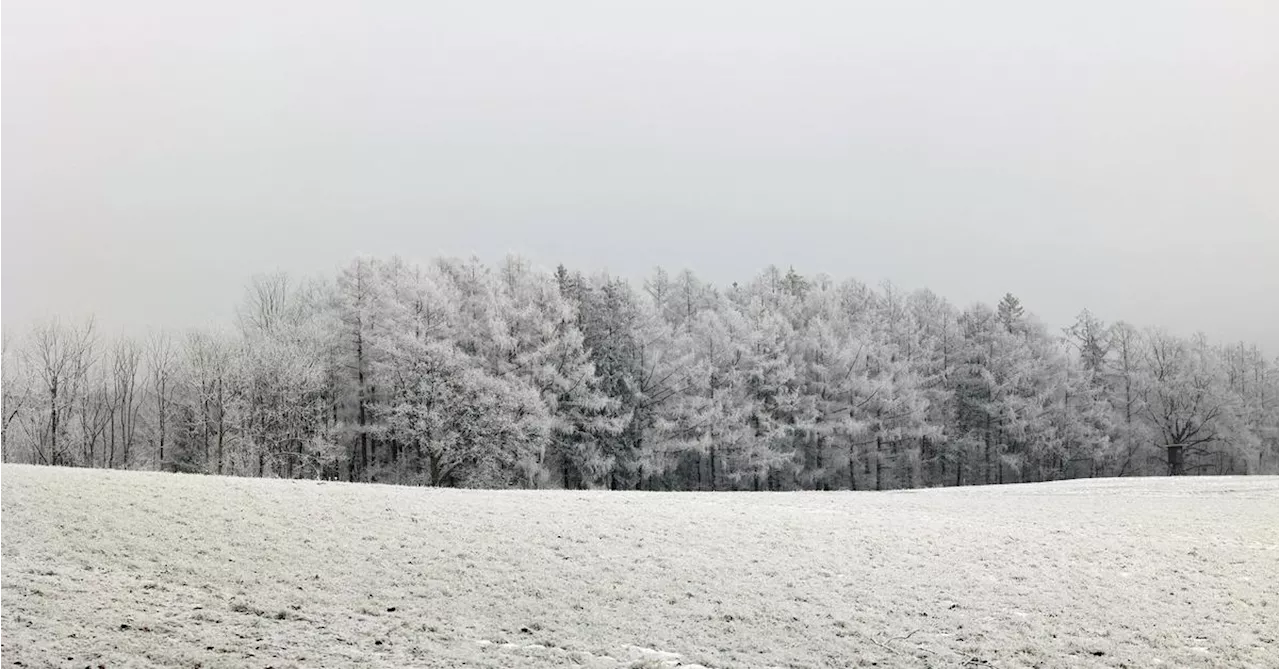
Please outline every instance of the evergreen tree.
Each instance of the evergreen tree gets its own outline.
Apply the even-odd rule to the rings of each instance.
[[[1019,331],[1024,314],[1024,310],[1021,305],[1020,300],[1010,293],[1006,293],[1001,300],[997,308],[997,318],[1007,332],[1012,333]]]

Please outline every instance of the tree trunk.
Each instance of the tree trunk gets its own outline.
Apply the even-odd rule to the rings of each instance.
[[[1171,476],[1180,476],[1185,474],[1184,454],[1182,445],[1173,445],[1167,446],[1168,462],[1168,474]]]
[[[856,485],[856,465],[855,446],[852,439],[849,444],[848,454],[849,468],[849,489],[853,491],[857,490]]]
[[[882,464],[881,459],[882,437],[879,433],[876,437],[875,454],[875,489],[878,491],[882,490]]]
[[[991,425],[990,416],[987,416],[986,421],[987,424],[984,433],[984,458],[985,468],[984,483],[991,484]]]
[[[109,420],[109,427],[108,446],[109,448],[106,466],[108,468],[112,468],[114,464],[115,444],[115,417],[113,412]]]
[[[161,400],[158,407],[159,411],[158,422],[159,427],[158,458],[158,469],[163,470],[164,466],[165,427],[165,419],[164,404]]]
[[[717,489],[716,470],[716,451],[713,445],[710,449],[710,488],[713,492]]]
[[[225,406],[221,398],[221,380],[219,383],[219,409],[218,426],[217,449],[217,474],[222,476],[224,465],[224,436],[225,432],[224,419]]]
[[[57,384],[55,380],[51,387],[50,399],[51,413],[51,436],[50,457],[54,466],[58,465],[57,439],[59,427],[59,414],[57,406]]]
[[[432,487],[441,485],[441,469],[440,471],[441,458],[439,454],[433,453],[428,453],[429,467]]]
[[[202,402],[202,416],[203,438],[204,455],[203,470],[207,473],[210,456],[210,406],[207,397]]]

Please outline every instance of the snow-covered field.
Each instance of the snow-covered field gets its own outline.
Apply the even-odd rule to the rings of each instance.
[[[625,493],[554,491],[488,492],[50,468],[4,465],[2,477],[2,657],[4,666],[335,667],[339,666],[624,667],[994,666],[1275,667],[1277,662],[1278,481],[1276,477],[1102,480],[886,493]]]

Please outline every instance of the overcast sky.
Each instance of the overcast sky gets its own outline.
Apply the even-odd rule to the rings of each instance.
[[[76,317],[93,312],[107,331],[228,323],[248,277],[257,272],[328,273],[359,253],[417,258],[475,254],[488,262],[517,251],[539,263],[643,277],[655,265],[692,269],[717,284],[748,279],[768,264],[935,291],[961,306],[1012,292],[1053,327],[1066,325],[1086,306],[1103,318],[1254,342],[1274,354],[1278,333],[1277,12],[1275,0],[1160,2],[775,2],[358,2],[5,0],[3,19],[3,322],[8,330],[54,314]]]

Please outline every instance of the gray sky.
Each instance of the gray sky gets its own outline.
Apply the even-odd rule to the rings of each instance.
[[[1275,1],[1125,2],[634,2],[221,2],[7,0],[3,20],[3,321],[8,329],[45,316],[96,313],[106,330],[228,322],[249,275],[261,271],[329,272],[358,253],[498,257],[513,250],[539,263],[641,276],[655,265],[690,268],[718,284],[747,279],[767,264],[934,290],[961,306],[1011,291],[1052,326],[1065,325],[1085,306],[1103,318],[1255,342],[1274,354],[1278,337],[1277,11]]]

